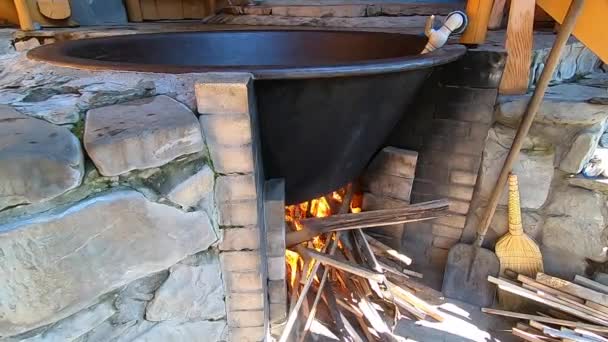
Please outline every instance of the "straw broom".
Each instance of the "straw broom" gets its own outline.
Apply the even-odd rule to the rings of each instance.
[[[509,174],[508,183],[509,187],[508,200],[508,232],[498,240],[495,247],[495,251],[500,263],[500,274],[504,274],[507,269],[530,277],[535,278],[537,272],[543,272],[543,264],[541,251],[534,240],[524,233],[521,219],[520,200],[517,176],[513,174]],[[499,295],[499,301],[502,306],[514,309],[521,306],[522,302],[520,298],[501,292]]]

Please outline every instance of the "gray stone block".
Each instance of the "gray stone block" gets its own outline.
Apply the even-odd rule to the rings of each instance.
[[[264,325],[264,310],[249,310],[247,311],[236,311],[228,312],[227,315],[228,327],[255,327]]]
[[[576,174],[580,173],[583,168],[593,155],[597,147],[599,139],[604,131],[605,125],[605,121],[594,125],[578,134],[571,145],[569,150],[559,164],[559,168],[563,171]]]
[[[203,142],[201,130],[195,115],[185,106],[169,97],[161,95],[155,97],[131,101],[126,103],[108,106],[89,110],[85,122],[84,145],[89,155],[102,175],[113,176],[137,169],[145,169],[160,166],[180,156],[201,151],[203,147]]]
[[[205,253],[198,265],[177,264],[171,267],[169,276],[156,292],[151,302],[146,307],[146,319],[150,321],[181,320],[216,320],[225,316],[224,292],[219,260],[217,255],[213,253]]]
[[[206,214],[202,212],[185,213],[175,208],[151,202],[135,191],[117,191],[90,198],[65,209],[52,211],[12,224],[0,226],[0,248],[3,256],[0,260],[0,268],[7,270],[0,285],[0,336],[12,336],[48,324],[69,316],[87,307],[98,297],[147,275],[167,268],[189,255],[206,249],[218,239]]]
[[[589,125],[602,122],[608,117],[608,105],[593,104],[586,102],[590,99],[596,97],[606,97],[608,94],[606,89],[585,86],[573,83],[571,84],[565,84],[549,87],[534,122],[552,124]],[[509,125],[516,124],[521,118],[532,95],[530,93],[523,95],[499,96],[496,111],[497,121]]]
[[[83,154],[78,140],[68,129],[50,124],[42,120],[32,118],[17,112],[9,106],[0,105],[0,209],[8,206],[41,202],[55,197],[80,185],[84,172]]]
[[[606,261],[606,233],[606,221],[603,215],[605,208],[605,203],[602,195],[588,190],[564,186],[554,190],[551,199],[545,209],[547,215],[542,230],[542,242],[544,246],[576,256],[581,259],[588,258],[600,262]]]
[[[251,310],[260,310],[264,308],[264,293],[261,291],[257,292],[245,293],[228,293],[226,296],[226,305],[228,311]]]
[[[189,177],[183,180],[170,189],[166,195],[169,200],[185,208],[196,207],[204,199],[209,197],[214,188],[214,180],[215,176],[213,172],[206,164],[202,169]]]

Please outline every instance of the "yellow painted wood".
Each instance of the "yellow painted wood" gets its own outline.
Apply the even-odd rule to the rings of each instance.
[[[574,36],[578,39],[597,55],[604,63],[608,63],[608,30],[605,23],[608,19],[608,0],[589,0],[586,1],[573,32]],[[537,4],[552,17],[561,24],[572,0],[537,0]]]
[[[467,0],[466,12],[469,20],[467,28],[461,37],[460,43],[464,44],[481,44],[485,42],[488,25],[493,4],[493,0]]]
[[[18,14],[19,21],[21,29],[25,31],[29,31],[34,30],[34,24],[32,19],[32,15],[29,8],[26,0],[14,0],[15,7]]]
[[[0,0],[0,21],[3,20],[7,21],[10,23],[15,24],[19,24],[19,20],[18,16],[13,0]]]
[[[71,9],[68,0],[38,0],[37,2],[38,8],[41,14],[50,19],[60,20],[69,18],[71,15]]]

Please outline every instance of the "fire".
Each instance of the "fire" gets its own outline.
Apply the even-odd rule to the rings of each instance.
[[[337,214],[336,209],[332,209],[332,204],[334,204],[333,208],[341,206],[347,191],[345,187],[327,195],[294,205],[285,206],[285,218],[287,225],[293,229],[298,231],[304,229],[299,220],[315,217],[319,218],[326,217]],[[297,253],[286,249],[286,263],[288,272],[290,275],[290,283],[293,287],[297,277],[297,273],[299,269],[304,270],[304,259]],[[361,211],[362,194],[353,194],[349,209],[353,213],[357,213]],[[318,251],[322,251],[327,242],[320,236],[316,236],[310,243],[312,248]],[[312,264],[307,269],[306,273],[311,272]],[[339,247],[341,246],[339,241]]]

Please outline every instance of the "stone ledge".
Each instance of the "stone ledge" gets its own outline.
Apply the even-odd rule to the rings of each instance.
[[[13,224],[0,226],[0,248],[5,256],[0,259],[0,268],[10,271],[0,283],[0,295],[4,304],[0,309],[0,336],[12,336],[60,320],[90,305],[98,297],[144,276],[167,268],[188,256],[207,248],[218,239],[205,212],[185,213],[172,207],[151,202],[135,191],[125,190],[98,195],[65,209],[48,212]]]
[[[116,176],[135,169],[145,169],[160,166],[180,156],[202,151],[203,147],[202,132],[194,114],[184,105],[165,95],[160,95],[155,97],[131,101],[126,103],[98,108],[89,110],[87,114],[83,141],[85,148],[102,175],[109,176]]]
[[[608,178],[600,178],[594,179],[586,178],[581,175],[577,175],[579,176],[568,178],[567,182],[569,185],[593,191],[597,191],[603,193],[608,194]]]
[[[592,98],[608,96],[608,90],[600,88],[581,85],[573,83],[571,84],[565,84],[549,87],[542,103],[539,109],[535,122],[551,124],[588,125],[592,125],[604,121],[608,116],[608,105],[592,104],[588,102]],[[496,111],[497,121],[510,126],[517,124],[521,118],[532,95],[532,92],[524,95],[515,95],[499,96]]]

